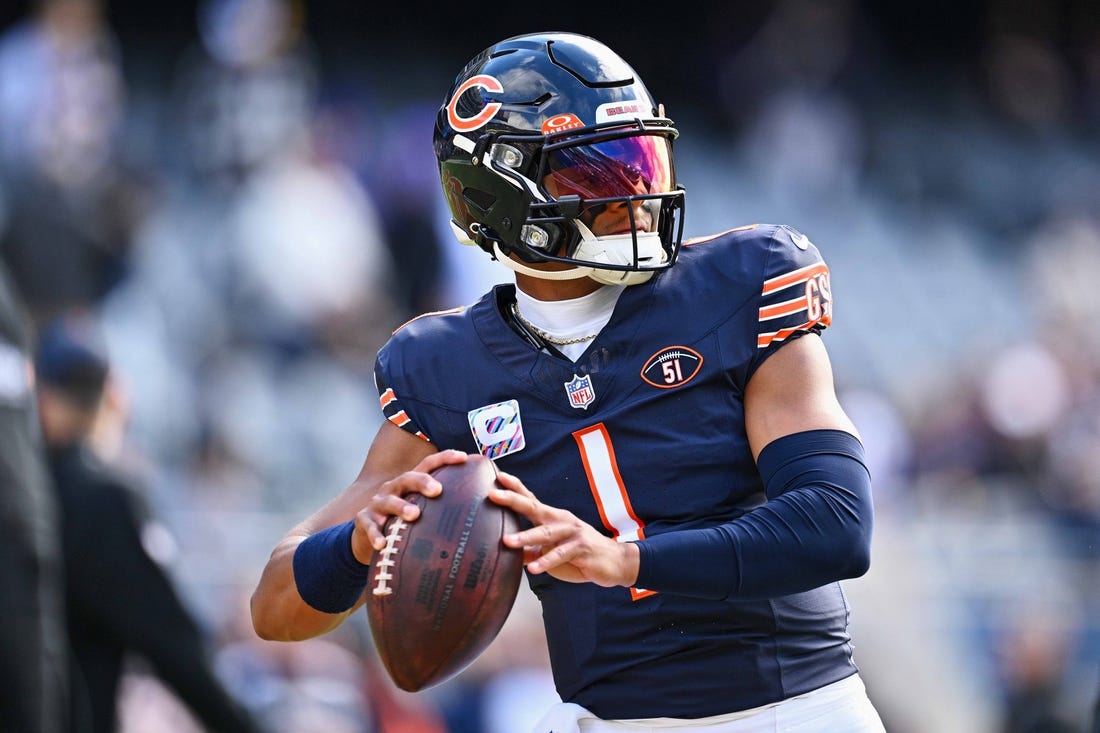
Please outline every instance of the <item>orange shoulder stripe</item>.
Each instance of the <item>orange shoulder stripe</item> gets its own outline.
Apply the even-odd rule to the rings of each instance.
[[[389,420],[399,427],[402,427],[408,423],[412,421],[402,409],[393,415],[388,417]]]
[[[758,334],[758,348],[765,348],[773,343],[783,341],[795,333],[801,331],[805,331],[818,324],[826,326],[830,325],[832,321],[831,315],[827,315],[823,314],[820,318],[774,332]]]
[[[766,295],[804,282],[814,276],[828,272],[828,267],[823,261],[771,278],[763,283],[762,295]]]
[[[807,301],[805,297],[801,297],[772,305],[759,308],[759,320],[763,321],[795,314],[807,308]]]

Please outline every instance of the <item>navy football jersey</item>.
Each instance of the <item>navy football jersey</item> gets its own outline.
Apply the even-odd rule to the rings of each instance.
[[[676,266],[622,292],[609,322],[575,363],[536,349],[513,330],[502,313],[514,299],[514,285],[501,285],[468,308],[420,317],[403,326],[379,352],[376,373],[384,412],[389,419],[438,447],[483,453],[520,478],[544,503],[566,509],[619,541],[639,540],[673,530],[713,526],[733,519],[766,500],[744,429],[743,395],[748,380],[763,361],[789,339],[827,327],[833,317],[829,273],[817,250],[804,235],[787,227],[762,225],[735,230],[684,246]],[[815,689],[856,673],[846,627],[847,603],[838,583],[807,592],[764,600],[705,600],[630,588],[565,583],[544,574],[527,577],[541,604],[556,686],[563,700],[580,704],[606,719],[661,717],[698,718],[755,707]]]

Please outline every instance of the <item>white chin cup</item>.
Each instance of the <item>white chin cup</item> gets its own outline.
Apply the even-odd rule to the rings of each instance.
[[[504,254],[498,242],[494,242],[493,247],[496,258],[503,265],[516,272],[540,279],[549,280],[567,280],[578,279],[588,276],[593,276],[594,272],[592,268],[586,267],[579,267],[563,270],[543,270],[531,267]]]
[[[569,270],[544,270],[531,267],[504,254],[498,243],[494,242],[493,246],[496,257],[502,264],[514,271],[544,280],[568,280],[588,277],[600,283],[616,285],[634,285],[644,283],[652,277],[657,266],[665,261],[665,254],[661,244],[660,235],[654,232],[638,232],[638,263],[634,261],[634,236],[629,233],[597,237],[582,222],[574,220],[581,236],[581,241],[573,255],[575,259],[596,263],[592,266],[579,265]],[[616,270],[599,268],[600,263],[623,266],[647,265],[656,268],[653,270]]]
[[[622,266],[650,266],[655,268],[665,260],[665,256],[659,234],[655,232],[637,232],[638,260],[634,262],[634,234],[626,233],[597,237],[581,221],[574,221],[581,235],[581,241],[573,255],[574,258],[588,262]],[[591,268],[589,276],[598,282],[610,284],[632,285],[644,283],[652,277],[654,270],[633,271],[602,269],[597,264]]]

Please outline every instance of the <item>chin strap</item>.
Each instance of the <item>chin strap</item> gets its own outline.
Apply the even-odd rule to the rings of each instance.
[[[506,267],[522,274],[545,280],[569,280],[592,276],[595,272],[593,268],[579,266],[571,269],[550,271],[530,267],[510,257],[503,252],[498,242],[493,241],[494,254],[498,261]]]
[[[530,267],[510,257],[502,251],[499,242],[493,240],[492,244],[494,256],[502,265],[516,272],[545,280],[567,280],[578,279],[594,274],[594,269],[587,267],[577,267],[568,270],[552,271],[542,270]],[[452,231],[459,243],[469,246],[478,246],[477,242],[473,239],[452,219],[450,223]]]

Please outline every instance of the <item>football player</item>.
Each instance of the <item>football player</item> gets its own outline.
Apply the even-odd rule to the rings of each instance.
[[[377,355],[376,378],[385,417],[355,483],[288,534],[275,549],[253,598],[254,627],[265,638],[298,639],[326,632],[361,604],[370,558],[385,543],[379,528],[391,514],[414,521],[419,509],[402,496],[415,492],[434,497],[441,488],[428,472],[478,451],[496,461],[505,487],[490,497],[530,521],[505,543],[524,550],[529,582],[541,602],[554,678],[563,703],[551,710],[537,731],[618,731],[631,727],[701,731],[882,731],[853,659],[846,598],[838,582],[867,571],[872,524],[871,486],[858,433],[835,398],[830,364],[819,334],[834,316],[829,269],[807,236],[787,226],[747,225],[696,241],[682,242],[685,191],[676,182],[672,150],[677,130],[626,61],[597,40],[567,32],[510,37],[479,54],[462,70],[439,110],[433,142],[456,236],[514,271],[515,285],[499,285],[469,307],[420,317],[400,328]]]

